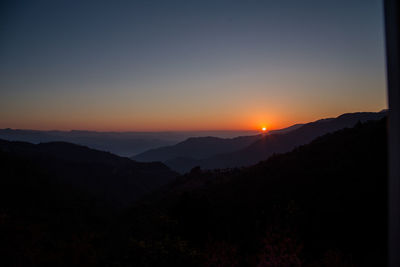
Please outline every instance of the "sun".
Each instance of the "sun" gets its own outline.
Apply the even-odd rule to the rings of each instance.
[[[267,128],[266,127],[262,127],[261,131],[262,130],[264,132],[266,132]]]

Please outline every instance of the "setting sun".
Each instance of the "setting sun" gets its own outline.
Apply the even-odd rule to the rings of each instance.
[[[266,127],[262,127],[262,131],[264,132],[268,129]]]

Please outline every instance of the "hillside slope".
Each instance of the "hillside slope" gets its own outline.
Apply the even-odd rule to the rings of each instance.
[[[349,113],[341,115],[336,118],[328,118],[305,124],[297,124],[281,130],[261,135],[240,137],[229,139],[210,137],[190,138],[173,146],[168,146],[150,150],[133,157],[132,159],[143,162],[161,161],[172,169],[181,173],[185,173],[189,171],[194,167],[198,166],[204,169],[231,168],[238,167],[249,166],[267,158],[275,153],[282,153],[290,151],[297,146],[307,144],[319,136],[348,127],[352,127],[358,122],[364,122],[370,120],[378,120],[386,116],[387,112],[385,110],[381,112],[367,112]]]
[[[135,162],[127,158],[120,157],[107,152],[100,151],[73,144],[61,142],[43,143],[35,145],[30,143],[20,142],[12,142],[0,140],[0,152],[4,158],[12,158],[17,161],[28,162],[41,172],[52,178],[53,183],[68,185],[94,196],[98,196],[113,202],[119,205],[127,205],[137,199],[144,194],[149,192],[156,188],[169,182],[176,177],[176,173],[172,171],[162,163],[143,163]],[[2,170],[7,170],[8,166],[2,166]]]
[[[386,265],[387,215],[387,165],[386,120],[358,124],[353,128],[325,135],[288,153],[274,156],[254,166],[240,169],[204,171],[197,168],[156,191],[143,197],[132,206],[114,213],[105,195],[93,194],[82,185],[90,173],[94,178],[109,177],[118,189],[127,185],[121,177],[131,179],[140,173],[161,169],[171,173],[164,165],[131,165],[132,161],[105,153],[69,144],[47,144],[36,146],[32,144],[1,142],[0,157],[1,176],[0,184],[0,240],[2,266],[307,266],[382,266]],[[122,175],[129,169],[136,170],[131,177]],[[69,180],[79,180],[81,186],[65,183]],[[115,188],[109,183],[105,183],[111,191]]]
[[[205,264],[212,266],[218,263],[223,265],[253,266],[384,266],[386,261],[387,221],[387,168],[386,119],[359,124],[355,128],[341,130],[318,138],[309,144],[300,147],[288,153],[274,156],[252,167],[227,171],[202,171],[197,169],[183,176],[163,190],[148,197],[146,201],[132,209],[129,219],[133,230],[130,234],[138,243],[155,244],[163,241],[163,236],[168,236],[168,240],[182,240],[193,247],[191,251],[203,251]],[[158,248],[152,245],[145,250],[137,246],[133,255],[150,263],[155,263],[150,255]],[[169,260],[176,263],[180,257],[188,257],[192,254],[186,254]]]
[[[144,152],[132,157],[132,159],[142,162],[160,161],[164,162],[176,158],[185,158],[197,160],[207,158],[217,154],[232,152],[243,148],[260,139],[263,135],[256,135],[254,136],[246,136],[231,138],[203,137],[188,138],[188,139],[175,145],[162,147]]]
[[[352,113],[344,114],[335,118],[325,119],[306,124],[295,130],[282,134],[277,134],[267,135],[253,143],[247,147],[235,152],[222,154],[218,155],[196,162],[198,166],[206,169],[225,168],[232,168],[252,165],[262,160],[266,160],[270,156],[276,153],[284,153],[289,151],[298,146],[306,144],[310,142],[319,136],[345,128],[352,127],[359,122],[365,122],[371,120],[378,120],[386,116],[386,112],[371,113],[373,112],[361,112],[359,113]]]

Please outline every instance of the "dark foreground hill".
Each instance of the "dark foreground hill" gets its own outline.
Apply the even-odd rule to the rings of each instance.
[[[0,191],[0,249],[2,266],[386,266],[387,167],[386,120],[358,123],[354,128],[342,130],[319,138],[286,154],[276,155],[254,166],[226,171],[203,171],[197,168],[154,193],[148,195],[132,207],[112,216],[105,214],[103,202],[79,190],[61,184],[53,183],[54,173],[43,171],[40,161],[33,161],[28,157],[2,150],[0,159],[2,173]],[[88,155],[84,158],[90,162],[98,156],[112,162],[108,155]],[[72,159],[68,156],[61,156],[67,163]],[[50,160],[46,155],[42,162]]]
[[[135,162],[127,158],[120,157],[107,152],[90,149],[86,147],[64,142],[43,143],[36,145],[30,143],[20,142],[12,142],[0,140],[0,152],[3,157],[13,161],[12,168],[2,160],[0,169],[7,174],[3,180],[10,176],[14,176],[16,171],[24,171],[25,165],[30,166],[34,166],[34,170],[25,170],[27,175],[40,172],[40,175],[49,177],[51,183],[69,186],[92,195],[92,196],[104,199],[116,205],[127,205],[137,199],[141,196],[169,182],[176,177],[176,174],[163,164],[155,162],[151,163],[143,163]],[[30,177],[24,177],[28,181]]]
[[[297,146],[303,145],[322,135],[348,127],[352,127],[358,122],[364,122],[370,120],[378,120],[386,116],[386,111],[381,112],[364,112],[344,114],[335,118],[324,119],[302,125],[296,127],[289,131],[281,133],[268,134],[255,139],[251,144],[231,152],[217,153],[207,158],[197,159],[194,157],[185,157],[181,156],[173,158],[167,160],[159,159],[172,169],[184,173],[190,170],[195,166],[199,166],[204,169],[231,168],[249,166],[257,163],[262,160],[265,160],[275,153],[284,153],[292,150]]]
[[[133,223],[131,233],[136,243],[131,253],[132,258],[138,258],[151,265],[163,260],[172,263],[189,258],[196,262],[198,254],[205,266],[385,266],[386,261],[387,219],[387,200],[386,119],[357,124],[355,128],[345,129],[318,138],[310,144],[300,147],[289,153],[274,156],[252,167],[227,171],[204,171],[197,169],[182,177],[168,188],[131,211],[130,218]],[[173,254],[176,258],[164,257],[158,254],[159,258],[151,257],[152,253],[162,250],[157,244],[168,245],[167,253]],[[187,254],[181,256],[173,246],[178,246],[183,239]],[[145,244],[146,250],[140,244]]]

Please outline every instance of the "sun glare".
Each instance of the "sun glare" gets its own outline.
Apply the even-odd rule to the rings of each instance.
[[[265,132],[266,132],[267,128],[266,127],[262,127],[262,131]]]

